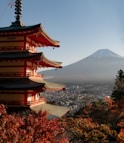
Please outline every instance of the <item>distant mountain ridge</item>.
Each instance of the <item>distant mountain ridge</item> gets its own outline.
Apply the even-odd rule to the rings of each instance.
[[[51,80],[55,81],[69,82],[84,82],[91,81],[89,82],[96,81],[113,81],[116,77],[118,70],[119,70],[124,68],[124,57],[120,56],[117,54],[108,49],[103,49],[99,50],[87,57],[77,62],[70,65],[66,66],[61,69],[56,70],[58,71],[52,70],[51,70],[40,72],[47,76],[52,76],[55,78],[51,79]]]

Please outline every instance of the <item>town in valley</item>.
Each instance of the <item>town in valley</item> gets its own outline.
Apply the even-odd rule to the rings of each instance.
[[[114,87],[113,83],[66,83],[66,89],[61,91],[54,91],[52,92],[46,91],[43,93],[41,93],[41,96],[46,98],[47,102],[50,103],[57,105],[69,107],[70,109],[70,113],[72,113],[72,114],[80,110],[81,108],[90,103],[93,102],[100,100],[105,100],[106,96],[111,96],[112,92],[114,88]]]

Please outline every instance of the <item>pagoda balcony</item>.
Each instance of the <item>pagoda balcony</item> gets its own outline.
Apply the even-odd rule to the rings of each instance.
[[[7,72],[9,73],[0,73],[0,78],[5,77],[29,77],[30,76],[39,77],[43,78],[44,76],[42,74],[38,74],[26,73],[27,74],[20,72],[14,73],[16,72],[13,73],[9,72],[11,73]]]
[[[13,101],[7,100],[9,101],[5,100],[0,100],[0,104],[3,104],[10,107],[16,106],[14,107],[21,107],[19,106],[24,107],[28,107],[32,105],[38,105],[36,104],[46,103],[46,99],[44,98],[39,98],[38,100],[32,101]]]

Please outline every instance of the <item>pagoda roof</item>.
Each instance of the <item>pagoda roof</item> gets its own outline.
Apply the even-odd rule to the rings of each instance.
[[[45,90],[51,91],[54,91],[65,90],[65,85],[64,84],[60,84],[52,82],[47,81],[40,77],[31,76],[30,78],[29,76],[29,79],[35,82],[40,83],[44,83],[45,85],[44,84]]]
[[[0,36],[16,36],[25,35],[35,42],[37,47],[50,46],[55,47],[59,47],[59,41],[54,40],[49,36],[47,34],[44,30],[41,24],[37,24],[37,25],[28,26],[12,25],[8,27],[1,27],[0,30]]]
[[[28,78],[0,78],[0,90],[22,90],[26,89],[27,90],[37,90],[41,89],[41,91],[42,91],[44,87],[44,83],[38,83],[33,81]]]
[[[34,58],[35,58],[35,59],[40,57],[42,53],[32,53],[27,50],[16,50],[18,51],[14,50],[16,51],[1,51],[0,54],[0,60],[11,59],[11,60],[16,59],[24,59],[31,58],[29,59]]]
[[[47,116],[49,119],[58,118],[63,116],[68,112],[70,111],[70,108],[68,107],[56,105],[51,104],[47,103],[40,103],[42,104],[31,105],[30,108],[37,113],[42,109],[42,111],[47,111],[48,115]]]
[[[38,64],[38,66],[43,67],[49,67],[62,68],[61,64],[63,63],[60,62],[52,61],[48,59],[44,56],[43,52],[38,53],[34,53],[30,52],[27,50],[22,50],[24,51],[20,50],[22,51],[16,50],[18,51],[6,51],[0,52],[0,60],[7,60],[22,59],[29,59],[36,60]]]

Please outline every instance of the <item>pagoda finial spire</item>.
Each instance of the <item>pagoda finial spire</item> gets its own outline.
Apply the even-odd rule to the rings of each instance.
[[[15,16],[16,14],[15,18],[16,18],[15,22],[12,23],[12,26],[21,26],[25,25],[21,22],[22,8],[22,0],[15,0]]]
[[[20,21],[20,17],[22,13],[22,0],[16,0],[15,3],[15,7],[16,21],[20,22],[18,21]]]

